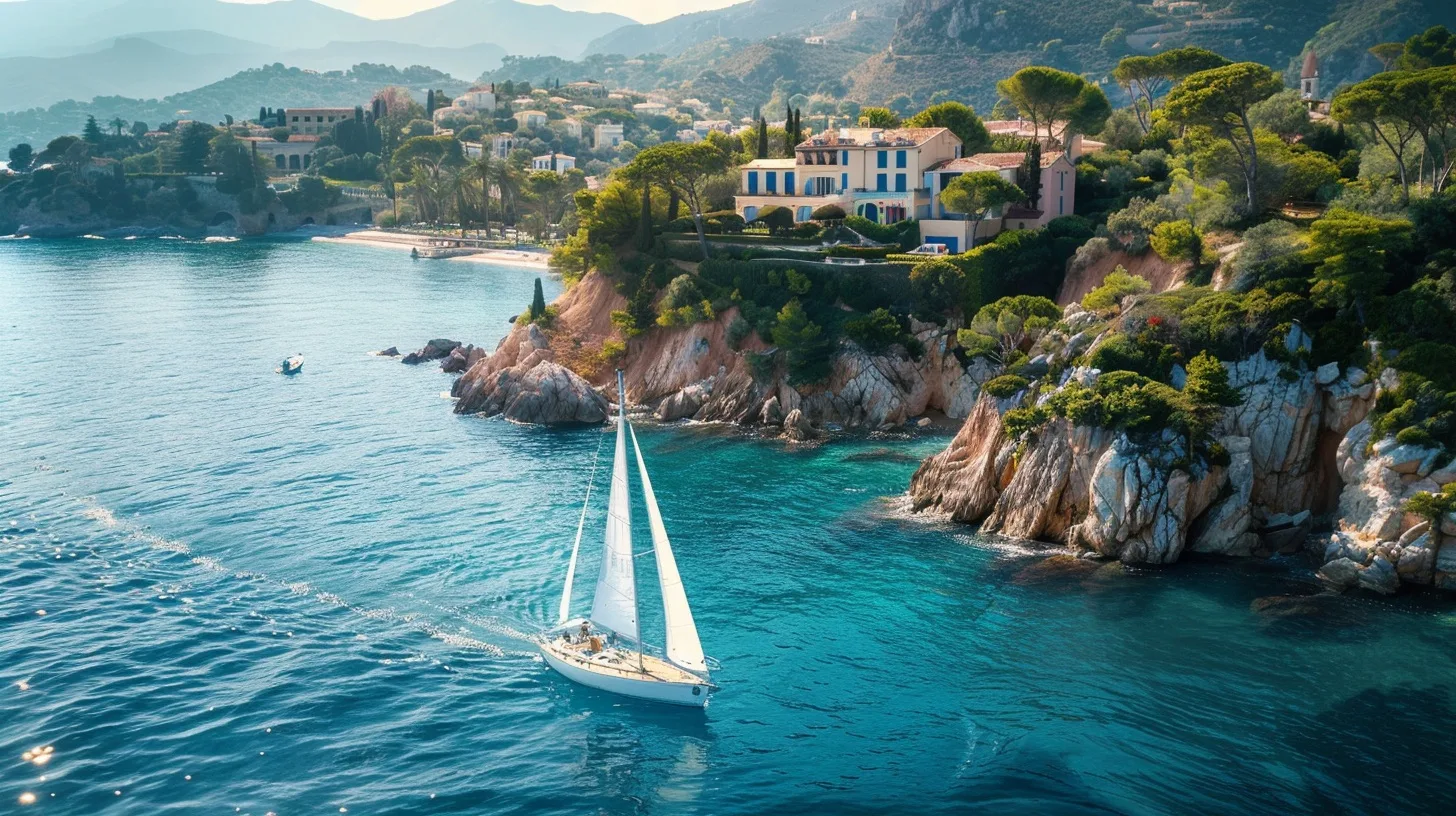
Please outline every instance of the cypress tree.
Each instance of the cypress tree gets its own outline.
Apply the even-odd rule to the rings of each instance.
[[[792,108],[786,105],[785,130],[785,157],[794,157],[794,152],[795,142],[793,136],[793,112]]]
[[[766,118],[760,117],[760,127],[757,151],[757,158],[762,159],[767,158],[768,150],[768,139]]]
[[[1041,145],[1039,140],[1033,139],[1023,162],[1017,173],[1017,181],[1023,192],[1027,206],[1031,209],[1039,209],[1039,203],[1041,195]]]
[[[545,314],[546,308],[541,280],[538,276],[535,281],[534,288],[534,292],[529,312],[529,319],[533,321]]]
[[[432,89],[427,91],[426,113],[427,117],[432,117],[435,107],[435,91]]]
[[[651,184],[644,184],[642,191],[642,205],[640,219],[636,239],[636,248],[642,252],[649,252],[653,245],[653,234],[650,192]]]

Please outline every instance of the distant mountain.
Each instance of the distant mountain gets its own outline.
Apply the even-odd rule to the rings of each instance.
[[[245,69],[271,63],[315,71],[343,71],[361,63],[389,65],[400,69],[421,65],[459,77],[472,77],[498,66],[505,55],[501,47],[490,44],[451,49],[390,42],[334,42],[315,49],[284,51],[262,44],[205,32],[187,31],[119,38],[97,51],[56,58],[20,57],[0,59],[0,76],[8,80],[0,85],[0,112],[47,106],[65,99],[91,99],[98,96],[120,96],[145,99],[167,96],[221,80]]]
[[[102,51],[59,58],[23,57],[0,59],[0,76],[6,79],[0,86],[0,111],[20,110],[47,105],[66,98],[89,99],[98,96],[125,94],[144,98],[161,96],[211,82],[234,73],[258,61],[248,55],[193,55],[170,49],[143,39],[123,38]]]
[[[675,56],[695,45],[717,38],[730,38],[757,41],[793,32],[827,28],[848,19],[852,11],[866,4],[845,0],[830,0],[820,3],[797,0],[750,0],[725,8],[681,15],[653,24],[625,26],[590,42],[585,49],[587,54],[622,54],[630,57],[652,53]]]
[[[275,65],[244,71],[203,87],[157,99],[139,99],[111,96],[99,97],[88,102],[69,100],[42,109],[0,114],[0,145],[5,148],[24,141],[38,147],[58,136],[79,133],[89,114],[104,124],[117,116],[129,122],[141,120],[153,127],[170,120],[187,119],[216,122],[230,114],[239,119],[255,117],[260,107],[350,106],[367,105],[375,90],[392,84],[409,88],[421,102],[429,88],[439,89],[453,95],[465,90],[470,84],[430,69],[416,68],[401,70],[379,65],[360,65],[347,72],[318,73]]]
[[[236,3],[219,0],[24,0],[0,3],[0,55],[17,56],[38,55],[84,43],[164,29],[176,31],[195,30],[266,44],[281,50],[320,48],[324,43],[386,41],[434,47],[463,48],[489,42],[499,44],[510,53],[578,56],[590,41],[634,21],[617,14],[566,11],[550,5],[536,5],[510,0],[458,0],[397,19],[371,20],[308,0],[281,0],[269,3]]]

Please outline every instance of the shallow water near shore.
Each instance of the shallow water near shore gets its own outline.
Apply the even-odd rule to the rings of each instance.
[[[971,535],[965,528],[909,517],[900,497],[918,462],[947,438],[849,440],[800,451],[720,427],[644,425],[638,429],[707,651],[722,661],[721,690],[706,713],[639,705],[570,684],[541,665],[526,638],[550,622],[600,431],[545,430],[450,414],[449,375],[366,353],[443,336],[492,346],[529,300],[537,271],[412,260],[391,250],[277,239],[218,244],[159,241],[0,242],[0,701],[0,812],[67,814],[193,813],[516,814],[963,813],[981,806],[1009,813],[1353,812],[1430,813],[1449,809],[1456,779],[1456,603],[1434,595],[1260,600],[1319,591],[1301,561],[1194,562],[1156,570],[1041,559],[1048,547]],[[297,377],[274,374],[279,359],[301,351],[308,362]],[[662,631],[654,589],[642,599],[646,632]],[[597,539],[590,540],[582,569],[595,575]],[[591,580],[577,581],[584,609]]]

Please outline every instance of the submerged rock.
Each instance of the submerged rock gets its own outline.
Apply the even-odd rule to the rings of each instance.
[[[386,357],[397,357],[401,354],[395,346],[388,347],[390,348],[375,352],[375,356]]]

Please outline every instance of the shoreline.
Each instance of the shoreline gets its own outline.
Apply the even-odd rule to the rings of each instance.
[[[339,235],[325,236],[314,236],[311,240],[316,242],[364,245],[382,248],[401,250],[424,249],[430,247],[430,237],[396,233],[389,233],[376,230],[360,230]],[[548,269],[548,253],[541,252],[501,249],[486,249],[471,254],[448,258],[443,260],[483,263],[506,264],[544,270]]]

